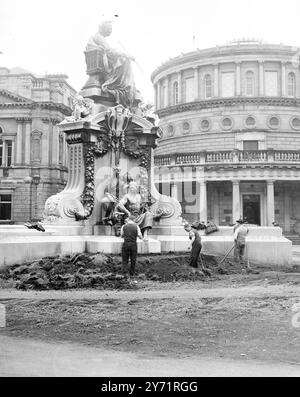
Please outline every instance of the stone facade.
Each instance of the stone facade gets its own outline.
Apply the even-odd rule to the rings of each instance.
[[[153,72],[152,79],[155,91],[156,111],[160,118],[163,134],[155,151],[155,167],[156,183],[164,194],[169,192],[179,199],[183,207],[183,217],[189,220],[200,219],[204,221],[210,219],[221,225],[229,225],[240,217],[247,217],[249,222],[270,227],[275,220],[287,234],[299,233],[300,229],[300,122],[300,91],[299,48],[255,42],[240,41],[227,45],[183,54],[164,63]]]
[[[63,189],[67,178],[67,155],[64,135],[60,133],[57,124],[71,114],[72,100],[77,92],[67,83],[65,75],[47,75],[39,77],[28,71],[19,68],[9,69],[2,67],[0,71],[0,223],[19,223],[41,217],[46,199],[51,195]]]

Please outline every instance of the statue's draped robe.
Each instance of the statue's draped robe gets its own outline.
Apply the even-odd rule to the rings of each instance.
[[[129,58],[119,53],[110,46],[104,36],[98,33],[89,40],[86,50],[88,51],[96,48],[102,52],[104,66],[106,73],[104,81],[101,88],[105,92],[111,93],[114,97],[117,103],[130,108],[133,104],[135,99],[140,100],[138,91],[136,91],[133,74],[131,63]]]

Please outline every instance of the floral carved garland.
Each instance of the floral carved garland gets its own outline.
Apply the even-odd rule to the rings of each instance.
[[[80,220],[89,218],[94,208],[94,195],[95,191],[94,176],[94,170],[95,158],[101,158],[111,150],[113,149],[112,139],[110,135],[107,135],[106,139],[102,136],[98,138],[98,142],[93,145],[89,144],[84,148],[85,170],[85,187],[81,197],[84,210],[84,214],[75,214],[76,220]],[[135,151],[129,150],[126,146],[124,137],[120,137],[121,139],[121,151],[129,157],[139,160],[138,166],[143,168],[147,173],[150,168],[150,155],[149,151],[145,150],[139,150]]]

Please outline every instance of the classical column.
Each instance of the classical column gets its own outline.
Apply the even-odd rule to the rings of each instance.
[[[54,124],[53,120],[50,120],[49,129],[48,146],[49,153],[48,154],[49,161],[49,165],[53,164],[52,154],[53,152],[53,134]]]
[[[286,62],[281,61],[281,94],[282,96],[286,96]]]
[[[200,68],[196,67],[194,69],[194,76],[195,86],[194,95],[194,99],[196,102],[199,98],[200,97],[199,92],[199,69]]]
[[[218,64],[214,64],[214,95],[215,97],[219,97],[219,73]]]
[[[291,228],[290,220],[291,202],[291,192],[290,194],[291,189],[291,185],[287,184],[285,185],[284,186],[284,231],[286,232],[290,232]]]
[[[214,185],[212,195],[213,195],[212,200],[213,198],[213,219],[216,224],[218,224],[220,223],[219,216],[219,189],[216,185],[215,187]]]
[[[182,101],[182,73],[180,70],[178,73],[178,103],[181,103]]]
[[[206,181],[202,181],[199,183],[200,187],[200,198],[199,209],[200,221],[207,223],[207,183]]]
[[[164,107],[168,107],[169,105],[169,76],[166,76],[165,81],[165,86],[164,97],[165,95],[164,100]]]
[[[274,181],[272,180],[268,180],[267,183],[267,226],[272,226],[272,221],[273,223],[275,219],[275,215],[274,196]]]
[[[154,97],[155,105],[155,109],[158,109],[158,93],[157,84],[158,83],[154,84]]]
[[[25,164],[30,164],[31,148],[31,123],[26,123],[25,134]]]
[[[57,126],[55,124],[53,127],[53,133],[52,150],[52,163],[53,165],[57,165],[58,163],[59,145],[59,131]]]
[[[233,222],[240,218],[241,214],[240,213],[240,189],[239,180],[235,180],[233,181],[232,182],[232,212]]]
[[[17,120],[17,128],[16,147],[16,164],[20,165],[22,162],[22,122],[21,120]]]
[[[241,95],[241,62],[236,62],[236,95],[239,96]]]
[[[49,125],[50,121],[47,119],[43,119],[43,132],[41,142],[41,163],[44,165],[48,165],[49,163],[49,131],[50,129]]]
[[[157,83],[157,109],[160,109],[161,107],[161,84],[159,80]]]
[[[176,199],[177,201],[178,199],[178,186],[176,182],[173,182],[171,185],[171,197]]]
[[[263,61],[259,61],[259,94],[260,96],[264,96],[264,66]]]

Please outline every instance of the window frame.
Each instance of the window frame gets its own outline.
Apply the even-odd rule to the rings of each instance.
[[[295,97],[296,95],[296,76],[294,72],[289,72],[288,74],[287,89],[287,93],[289,97]],[[290,79],[292,76],[292,87],[291,86]],[[292,88],[292,94],[291,95],[290,91],[291,93],[290,88]]]
[[[251,70],[247,70],[245,76],[245,96],[254,96],[254,72]],[[249,86],[249,76],[251,76],[251,92],[250,94],[248,90]]]
[[[243,151],[249,152],[259,150],[259,140],[244,140],[243,143]],[[255,149],[246,149],[245,147],[245,143],[246,145],[249,144],[253,144],[251,143],[256,143],[257,148]]]
[[[213,96],[213,84],[212,75],[210,73],[206,73],[204,77],[204,98],[207,99],[211,99]],[[208,89],[210,90],[210,96],[207,95]],[[207,84],[208,80],[209,78],[210,83],[209,85]]]
[[[13,193],[10,191],[1,191],[0,189],[0,208],[2,203],[8,204],[9,202],[10,206],[10,219],[1,219],[0,217],[0,223],[8,223],[12,221],[13,213]],[[10,196],[10,201],[6,201],[2,202],[1,197],[3,196]],[[1,209],[0,211],[1,213]]]
[[[175,81],[173,84],[173,104],[176,105],[179,103],[179,88],[178,81]]]

